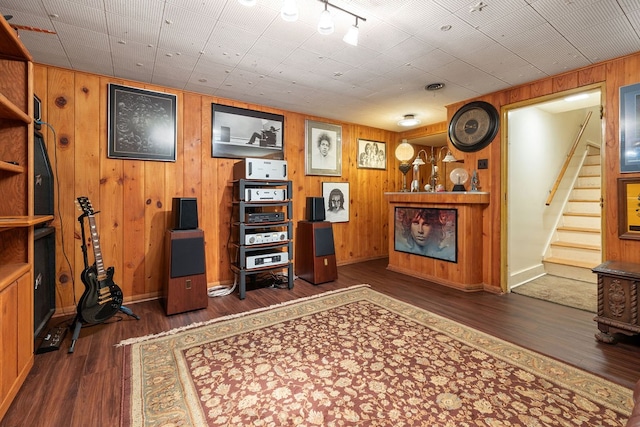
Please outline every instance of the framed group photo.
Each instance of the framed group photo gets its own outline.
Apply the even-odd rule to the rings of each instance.
[[[358,147],[357,158],[358,160],[357,167],[367,169],[377,169],[386,170],[387,158],[386,142],[375,141],[363,139],[358,139]]]
[[[640,178],[618,178],[618,200],[619,238],[624,239],[640,240]]]
[[[620,108],[619,112],[620,146],[620,170],[622,173],[627,172],[640,172],[640,83],[631,85],[620,87]]]
[[[176,95],[168,93],[158,92],[114,84],[108,84],[108,158],[165,161],[176,162],[177,131],[176,116],[177,106]]]
[[[394,214],[394,250],[445,261],[457,263],[457,209],[429,208],[396,207]]]
[[[342,126],[307,120],[305,123],[305,175],[341,176],[342,164]]]
[[[266,158],[284,160],[284,116],[276,114],[217,104],[212,104],[212,157],[229,158]]]
[[[325,203],[325,219],[330,222],[349,222],[349,202],[350,198],[349,191],[349,183],[337,182],[322,182],[322,192]]]

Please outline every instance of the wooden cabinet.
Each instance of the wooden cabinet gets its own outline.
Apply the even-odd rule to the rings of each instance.
[[[607,261],[592,270],[598,275],[598,303],[596,321],[600,332],[595,335],[599,341],[610,343],[616,343],[615,333],[622,333],[630,335],[640,333],[640,320],[638,316],[639,303],[638,298],[638,287],[640,280],[640,264],[614,261]]]
[[[3,199],[0,205],[0,340],[2,344],[0,351],[0,419],[3,417],[33,364],[33,321],[33,226],[51,220],[51,216],[37,217],[33,215],[33,160],[34,156],[33,99],[33,66],[31,56],[18,38],[15,31],[0,17],[0,193]]]

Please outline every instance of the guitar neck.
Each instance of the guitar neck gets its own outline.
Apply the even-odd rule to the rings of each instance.
[[[88,215],[88,220],[90,231],[91,239],[95,260],[97,279],[101,281],[106,278],[106,274],[101,253],[98,230],[96,224],[94,215]]]

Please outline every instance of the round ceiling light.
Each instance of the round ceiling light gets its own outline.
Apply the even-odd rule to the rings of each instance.
[[[398,121],[398,125],[407,127],[416,125],[420,123],[420,120],[416,119],[414,115],[412,114],[406,114],[402,120]]]
[[[439,83],[435,83],[429,84],[425,86],[425,90],[430,91],[434,91],[439,90],[445,87],[445,84],[443,83],[437,82]]]

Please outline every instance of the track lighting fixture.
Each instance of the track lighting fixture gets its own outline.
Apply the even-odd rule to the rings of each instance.
[[[333,33],[334,29],[334,24],[330,13],[328,10],[328,6],[353,16],[356,20],[354,25],[350,27],[343,40],[350,45],[357,46],[358,42],[358,35],[359,31],[358,24],[358,20],[366,21],[366,19],[347,10],[333,4],[326,0],[317,0],[325,4],[325,8],[320,17],[318,24],[318,31],[320,34],[327,35]]]

